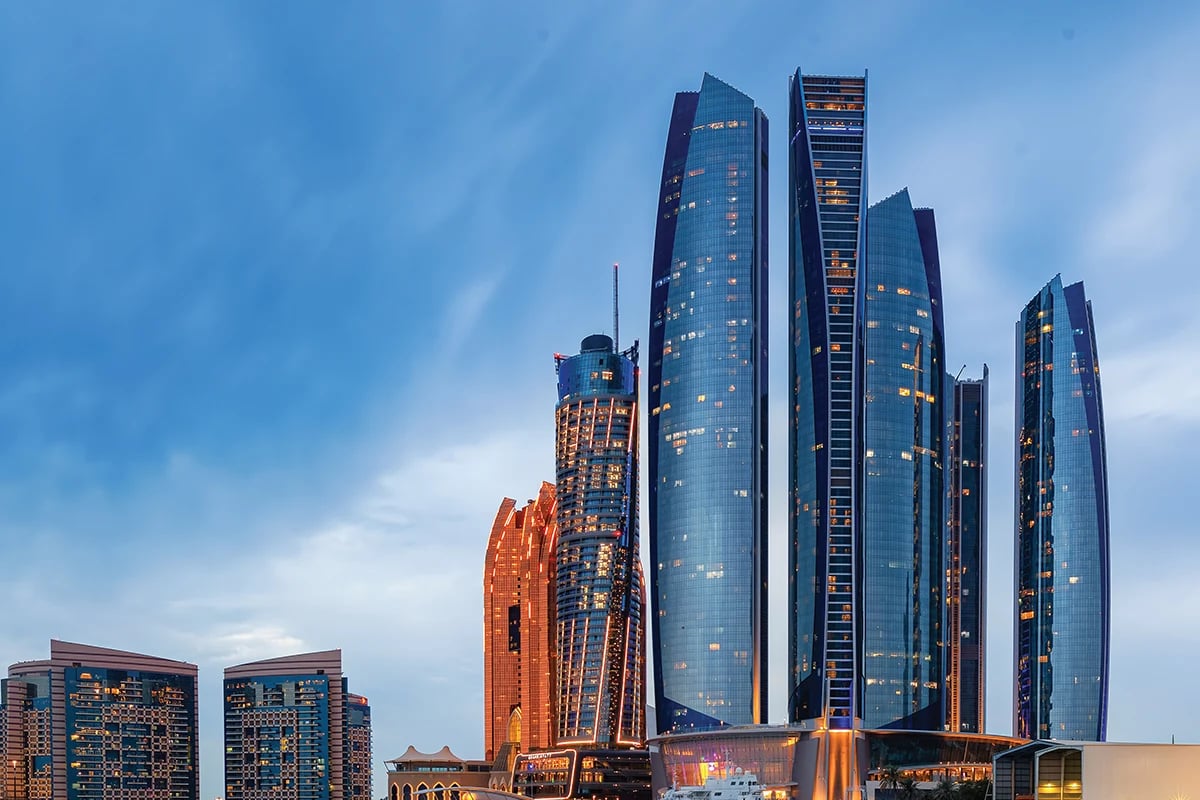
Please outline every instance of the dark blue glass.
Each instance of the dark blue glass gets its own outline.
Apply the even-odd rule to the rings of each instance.
[[[1106,731],[1110,620],[1107,477],[1099,367],[1091,306],[1080,282],[1064,288],[1058,275],[1024,308],[1016,327],[1017,353],[1016,429],[1017,433],[1017,515],[1015,577],[1017,601],[1015,734],[1022,737],[1103,741]]]
[[[987,521],[987,439],[988,369],[984,364],[982,380],[947,378],[947,386],[954,386],[953,418],[950,430],[947,601],[947,646],[946,727],[953,732],[981,733],[985,730]]]
[[[766,705],[766,457],[767,121],[752,99],[707,73],[700,92],[677,94],[664,159],[652,274],[650,328],[649,511],[657,718],[660,733],[764,722]]]
[[[860,531],[861,559],[861,716],[864,727],[941,731],[944,721],[943,613],[945,502],[944,469],[947,398],[943,394],[945,376],[940,271],[933,211],[913,209],[906,189],[871,207],[868,213],[868,254],[863,270],[864,438]]]
[[[789,366],[792,391],[789,458],[789,516],[791,530],[789,604],[789,720],[828,717],[830,726],[846,727],[857,715],[857,608],[862,603],[857,578],[858,484],[862,405],[860,347],[860,253],[866,219],[865,132],[866,77],[805,76],[798,70],[791,81],[789,185],[790,235],[789,281],[791,290],[789,324],[793,351]]]

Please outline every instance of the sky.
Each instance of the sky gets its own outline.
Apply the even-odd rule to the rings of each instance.
[[[200,666],[202,797],[221,796],[221,668],[260,658],[340,646],[351,689],[372,700],[377,797],[385,792],[383,761],[412,746],[482,757],[482,567],[489,528],[502,496],[526,500],[553,474],[554,352],[574,352],[584,335],[611,330],[610,264],[622,263],[621,342],[647,335],[652,240],[663,149],[675,91],[697,91],[706,70],[755,98],[770,119],[771,405],[771,722],[786,718],[787,90],[791,73],[869,74],[869,192],[873,203],[903,187],[938,216],[949,366],[991,370],[988,729],[1011,732],[1014,321],[1025,302],[1056,274],[1085,282],[1095,313],[1107,430],[1113,586],[1110,740],[1200,742],[1200,696],[1187,681],[1200,657],[1200,542],[1191,508],[1193,446],[1200,431],[1199,284],[1188,277],[1200,248],[1200,112],[1193,79],[1200,71],[1200,9],[1185,3],[828,3],[412,3],[113,2],[0,3],[0,608],[0,663],[46,657],[52,637],[194,661]]]

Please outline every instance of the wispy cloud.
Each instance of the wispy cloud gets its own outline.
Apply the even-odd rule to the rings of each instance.
[[[553,352],[609,325],[608,264],[623,263],[622,341],[644,336],[653,214],[672,94],[697,87],[706,69],[755,96],[771,118],[772,316],[772,719],[785,715],[786,515],[787,77],[798,63],[812,71],[872,71],[871,187],[880,195],[905,186],[938,211],[952,366],[992,364],[992,713],[995,730],[1006,727],[1010,612],[1012,324],[1021,306],[1054,272],[1086,281],[1096,307],[1114,483],[1114,543],[1124,560],[1186,540],[1189,528],[1163,490],[1185,473],[1200,397],[1188,368],[1196,296],[1186,272],[1199,245],[1188,211],[1200,195],[1199,116],[1186,102],[1194,69],[1195,14],[1118,16],[1067,8],[1027,15],[930,6],[901,11],[738,6],[703,1],[688,8],[547,6],[371,5],[340,18],[298,3],[286,21],[231,3],[114,16],[79,4],[76,16],[41,17],[17,6],[0,8],[0,96],[14,121],[0,130],[0,171],[17,176],[0,195],[6,230],[0,311],[12,334],[1,339],[0,432],[10,444],[0,476],[0,529],[15,576],[0,587],[0,605],[23,610],[0,635],[12,658],[38,657],[51,634],[195,660],[202,665],[205,795],[220,793],[220,668],[293,650],[343,647],[352,686],[373,696],[380,756],[412,743],[479,754],[480,574],[487,528],[501,496],[529,497],[552,470]],[[1129,647],[1142,642],[1131,620],[1190,592],[1186,568],[1155,576],[1140,566],[1117,572],[1120,598],[1155,584],[1145,603],[1122,605],[1113,629]],[[939,47],[913,50],[917,34]]]
[[[1109,426],[1142,423],[1139,427],[1149,433],[1175,437],[1184,429],[1200,426],[1200,376],[1195,367],[1195,349],[1200,337],[1200,321],[1188,318],[1172,331],[1148,332],[1131,345],[1115,348],[1116,356],[1101,359],[1106,421]]]

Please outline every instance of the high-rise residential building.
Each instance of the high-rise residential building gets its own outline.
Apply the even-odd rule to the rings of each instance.
[[[944,615],[946,490],[944,480],[946,426],[945,353],[940,271],[934,211],[914,208],[905,189],[870,207],[867,228],[867,259],[861,267],[863,387],[861,503],[856,542],[861,565],[857,615],[861,645],[859,714],[865,727],[922,730],[944,729]],[[838,404],[836,389],[831,392],[831,404]],[[838,346],[831,335],[830,349]]]
[[[663,165],[651,286],[648,473],[649,521],[657,726],[660,733],[766,722],[767,415],[767,119],[752,99],[707,73],[699,91],[676,94]]]
[[[117,650],[55,640],[50,641],[50,659],[12,664],[3,683],[0,723],[4,730],[4,800],[108,800],[133,797],[149,800],[190,800],[198,797],[197,702],[197,668],[194,664]]]
[[[372,740],[371,713],[368,697],[346,692],[346,711],[344,721],[344,743],[343,750],[345,757],[343,771],[346,789],[346,798],[359,798],[363,800],[371,800],[372,778]]]
[[[984,365],[982,378],[953,380],[953,414],[949,436],[949,476],[946,661],[946,729],[954,732],[981,733],[985,731],[987,520],[987,480],[988,368]]]
[[[556,455],[558,540],[556,550],[557,697],[557,744],[561,746],[638,747],[645,739],[645,651],[643,611],[645,596],[638,541],[637,464],[638,449],[637,346],[617,353],[612,337],[596,334],[584,339],[578,356],[557,356]]]
[[[865,256],[866,190],[865,151],[866,77],[805,76],[798,70],[791,80],[789,131],[789,281],[791,290],[789,328],[793,350],[789,366],[792,397],[790,420],[789,477],[791,544],[789,570],[789,720],[825,717],[831,727],[850,727],[858,715],[858,610],[862,600],[858,577],[858,477],[861,448],[862,388],[858,310],[860,301],[860,256]]]
[[[511,744],[509,755],[554,746],[556,685],[555,610],[555,552],[558,536],[555,485],[543,481],[537,497],[519,509],[513,499],[505,498],[501,503],[492,527],[484,567],[484,686],[486,759],[495,759],[505,744]]]
[[[1058,275],[1025,306],[1016,325],[1017,388],[1015,430],[1017,436],[1015,578],[1015,690],[1014,731],[1019,737],[1101,741],[1105,739],[1109,673],[1110,569],[1106,455],[1100,377],[1092,310],[1081,282],[1064,287]]]
[[[281,796],[303,800],[347,800],[370,797],[370,712],[365,697],[349,694],[342,672],[341,650],[330,650],[269,659],[225,668],[224,679],[225,797],[229,800],[272,800]]]

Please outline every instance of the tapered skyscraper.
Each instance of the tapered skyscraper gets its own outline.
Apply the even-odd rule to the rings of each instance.
[[[1065,287],[1058,275],[1026,305],[1016,325],[1016,460],[1015,643],[1015,735],[1031,738],[1104,740],[1106,731],[1110,620],[1107,474],[1100,378],[1092,311],[1081,282]]]
[[[865,727],[934,730],[943,729],[944,679],[943,629],[945,569],[945,507],[944,465],[946,429],[945,352],[939,256],[933,210],[913,208],[905,189],[868,209],[868,254],[862,271],[864,395],[861,500],[857,545],[861,561],[858,616],[862,641],[859,715]]]
[[[988,368],[984,365],[982,378],[977,380],[953,380],[953,417],[949,433],[949,491],[946,656],[946,729],[953,732],[983,733],[985,729],[987,522],[987,480]]]
[[[859,714],[856,684],[860,635],[855,622],[861,599],[858,583],[858,459],[861,451],[862,387],[859,320],[861,255],[865,249],[866,198],[865,147],[866,77],[806,76],[797,71],[790,84],[789,234],[790,330],[793,351],[789,366],[792,391],[789,458],[791,548],[789,570],[789,719],[798,720],[827,716],[832,727],[848,727]]]
[[[578,356],[556,356],[559,398],[556,408],[556,462],[559,536],[556,551],[556,605],[558,658],[557,745],[591,744],[604,748],[642,745],[645,738],[645,644],[643,611],[645,595],[638,540],[637,456],[638,452],[637,347],[616,353],[612,337],[595,334],[584,339]]]
[[[700,91],[676,94],[664,159],[653,264],[650,323],[649,516],[658,733],[766,722],[766,612],[767,120],[753,100],[707,73]]]

